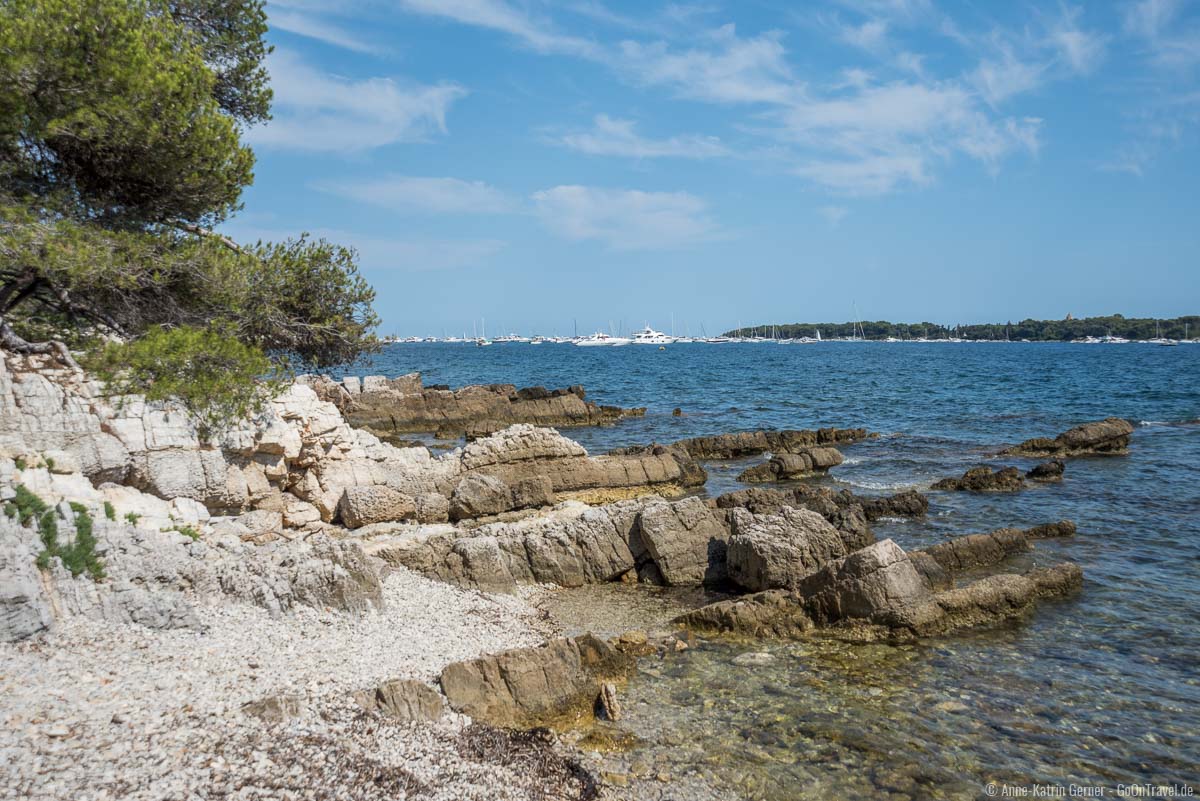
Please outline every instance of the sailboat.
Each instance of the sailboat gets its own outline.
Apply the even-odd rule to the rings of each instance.
[[[478,338],[475,343],[477,347],[491,346],[492,342],[486,338],[486,322],[485,318],[481,318],[482,330],[482,337]]]

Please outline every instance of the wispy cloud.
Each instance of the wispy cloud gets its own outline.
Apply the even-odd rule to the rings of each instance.
[[[485,214],[505,213],[513,210],[515,201],[499,190],[481,181],[467,181],[450,177],[419,177],[399,175],[391,175],[373,179],[315,183],[314,188],[350,199],[408,213]]]
[[[854,46],[870,52],[879,52],[886,44],[888,29],[887,23],[879,19],[870,19],[859,25],[843,25],[840,29],[840,36],[842,40]]]
[[[779,33],[769,33],[747,39],[739,36],[731,23],[710,32],[702,46],[677,50],[664,41],[645,43],[627,40],[621,43],[619,55],[612,61],[612,67],[640,85],[665,87],[686,98],[719,103],[784,103],[793,95],[795,88]]]
[[[1050,26],[1049,37],[1051,45],[1057,52],[1061,60],[1075,73],[1081,75],[1089,74],[1105,59],[1108,37],[1098,32],[1084,30],[1079,25],[1082,8],[1063,7],[1061,17]]]
[[[465,24],[499,31],[515,38],[527,46],[539,52],[571,54],[595,58],[599,53],[599,47],[589,40],[560,32],[548,21],[533,18],[523,10],[517,8],[502,0],[398,0],[398,6],[407,11],[433,17],[439,17]]]
[[[702,159],[727,155],[728,149],[715,137],[696,135],[685,135],[659,139],[642,137],[635,130],[635,121],[614,118],[601,114],[595,117],[593,128],[589,131],[566,134],[557,139],[558,143],[571,149],[591,155],[605,155],[638,158],[657,158],[666,157]]]
[[[377,53],[383,51],[380,47],[348,31],[336,24],[317,15],[291,9],[272,3],[268,6],[268,22],[270,27],[352,51],[366,53]]]
[[[1148,39],[1153,39],[1159,36],[1176,17],[1181,6],[1180,0],[1140,0],[1126,7],[1123,19],[1124,30],[1128,33]]]
[[[562,185],[534,193],[533,200],[538,216],[548,228],[567,239],[583,241],[598,241],[615,250],[664,250],[688,247],[717,237],[721,232],[709,216],[707,203],[697,196],[684,192],[651,192],[572,185]]]
[[[467,94],[465,89],[453,83],[430,85],[405,83],[391,78],[348,79],[319,71],[288,51],[277,51],[267,59],[274,92],[274,118],[268,124],[251,129],[246,136],[256,146],[309,151],[356,152],[404,141],[416,141],[446,130],[445,118],[450,105]]]
[[[974,85],[988,103],[994,107],[999,105],[1011,97],[1030,91],[1042,84],[1045,68],[1044,64],[1028,62],[1020,59],[1009,49],[1005,48],[997,60],[983,59],[970,77]]]

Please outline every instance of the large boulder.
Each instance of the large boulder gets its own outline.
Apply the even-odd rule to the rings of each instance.
[[[568,639],[556,639],[536,648],[522,648],[449,665],[442,672],[440,681],[443,692],[454,710],[497,726],[524,728],[567,725],[591,717],[603,683],[625,678],[636,661],[589,633]]]
[[[730,579],[751,592],[773,589],[794,589],[802,580],[833,560],[845,556],[847,549],[839,532],[819,514],[808,510],[783,507],[778,515],[756,515],[740,510],[732,516],[732,530],[728,550],[728,570]]]
[[[798,583],[795,591],[804,598],[807,611],[816,623],[826,625],[847,621],[860,621],[890,628],[902,626],[918,629],[936,614],[929,609],[932,594],[906,553],[889,538],[832,563]]]
[[[460,481],[450,498],[449,507],[449,517],[453,520],[460,520],[495,515],[510,509],[512,500],[512,490],[504,481],[493,476],[481,474],[469,474]]]
[[[376,485],[372,486],[354,486],[346,488],[338,505],[338,513],[343,524],[348,528],[354,529],[375,523],[408,519],[416,517],[416,504],[411,497],[387,486]]]
[[[1111,417],[1103,420],[1081,424],[1051,439],[1047,438],[1034,438],[1004,450],[1001,454],[1034,457],[1063,457],[1087,455],[1122,455],[1127,453],[1129,443],[1134,427],[1125,419]]]
[[[729,533],[714,512],[702,499],[694,497],[671,503],[663,501],[651,503],[640,511],[638,532],[649,556],[656,566],[666,585],[694,585],[722,580],[725,576],[726,550]]]

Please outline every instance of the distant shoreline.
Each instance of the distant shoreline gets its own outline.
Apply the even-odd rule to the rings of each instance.
[[[1039,341],[1066,342],[1084,340],[1135,341],[1188,340],[1200,337],[1200,315],[1167,319],[1145,318],[1127,318],[1121,315],[1057,320],[1025,320],[1014,322],[946,326],[929,322],[901,323],[886,321],[855,321],[839,323],[803,323],[769,324],[735,329],[726,332],[721,336],[746,338],[759,337],[790,339],[819,336],[824,339],[911,340],[940,340],[951,339],[995,341]]]

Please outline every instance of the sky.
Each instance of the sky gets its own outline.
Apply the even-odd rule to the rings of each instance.
[[[1107,314],[1166,317],[1200,312],[1200,0],[1115,0],[1099,3],[902,0],[748,0],[663,4],[593,0],[269,0],[273,120],[244,133],[259,158],[243,211],[223,228],[240,240],[278,240],[304,232],[357,248],[362,272],[375,287],[382,334],[468,334],[485,320],[488,333],[562,334],[643,326],[696,335],[757,323],[864,319],[948,324]]]

